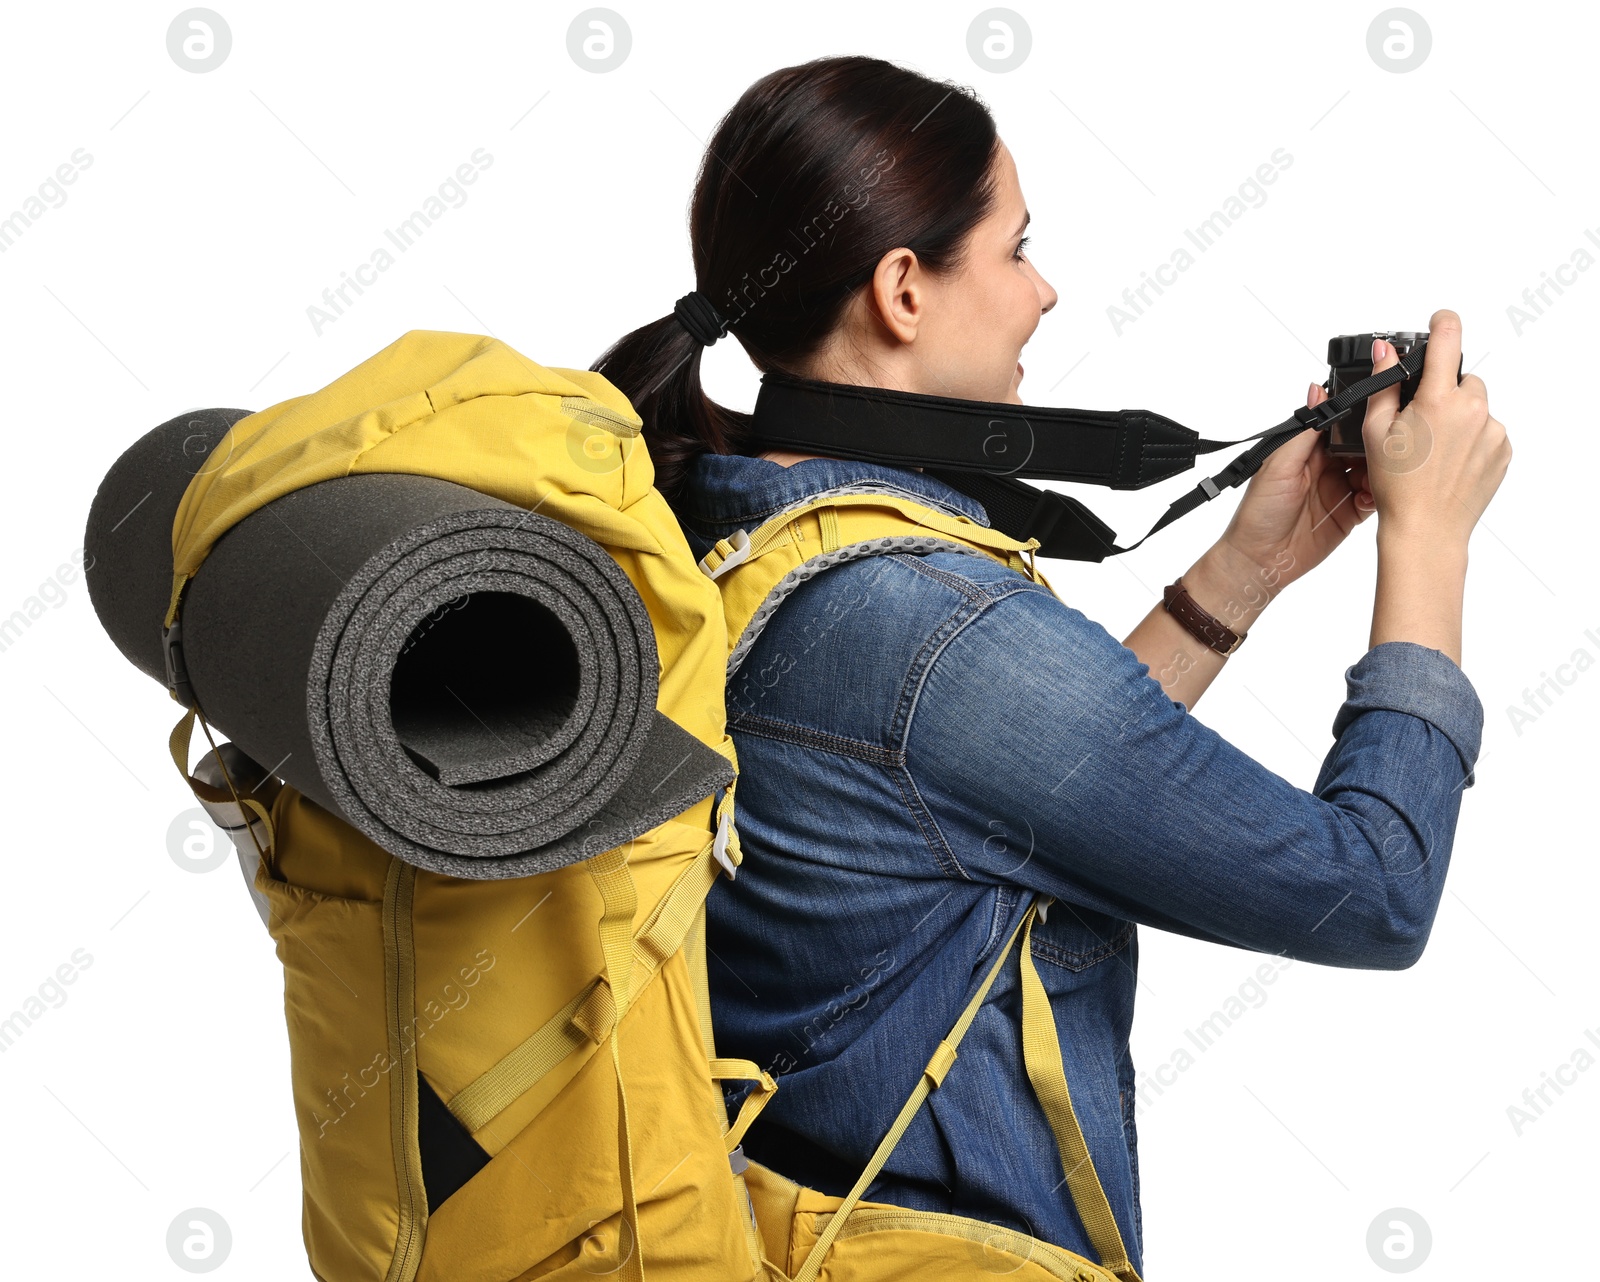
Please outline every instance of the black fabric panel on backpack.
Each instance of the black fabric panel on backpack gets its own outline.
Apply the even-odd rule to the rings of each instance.
[[[418,1140],[423,1178],[430,1214],[488,1163],[490,1157],[442,1101],[419,1071],[418,1075]]]

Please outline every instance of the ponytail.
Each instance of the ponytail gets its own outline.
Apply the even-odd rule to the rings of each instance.
[[[739,453],[749,416],[717,404],[706,395],[699,380],[704,345],[689,333],[673,313],[622,336],[591,366],[626,395],[644,422],[644,440],[655,468],[655,487],[676,507],[691,462],[702,453]]]

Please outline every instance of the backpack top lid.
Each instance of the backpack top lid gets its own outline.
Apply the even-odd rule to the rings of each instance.
[[[182,589],[222,535],[248,515],[287,493],[336,477],[373,473],[406,473],[448,480],[561,521],[605,547],[638,590],[651,616],[660,662],[659,712],[733,761],[732,740],[726,735],[723,693],[727,655],[720,594],[701,570],[668,503],[654,488],[654,467],[639,432],[643,422],[620,390],[596,372],[542,366],[494,337],[414,329],[319,390],[280,402],[236,422],[189,485],[173,523],[174,577],[166,622],[176,617]]]

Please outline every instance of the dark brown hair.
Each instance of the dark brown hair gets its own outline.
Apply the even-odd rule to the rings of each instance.
[[[960,271],[968,234],[994,207],[997,130],[988,109],[972,90],[866,56],[827,57],[772,72],[751,85],[717,126],[701,162],[691,202],[690,233],[696,287],[720,312],[758,370],[798,374],[840,321],[852,295],[869,282],[882,255],[899,246],[911,249],[923,267],[939,275]],[[738,453],[748,416],[710,401],[700,383],[701,348],[670,312],[620,338],[592,365],[627,396],[645,422],[644,437],[656,467],[656,486],[675,505],[690,463],[701,453]]]

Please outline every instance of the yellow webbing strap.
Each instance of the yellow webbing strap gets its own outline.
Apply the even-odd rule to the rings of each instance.
[[[702,900],[684,944],[685,955],[693,985],[704,1050],[708,1061],[717,1059],[709,991],[705,912],[705,906]]]
[[[592,1040],[575,1021],[578,1010],[593,999],[603,983],[597,978],[559,1010],[538,1030],[493,1067],[451,1098],[448,1104],[450,1110],[471,1133],[479,1131],[536,1082],[579,1047]],[[597,1042],[606,1035],[603,1029],[592,1039]]]
[[[598,927],[607,980],[616,1013],[611,1025],[609,1041],[616,1079],[618,1116],[617,1145],[622,1203],[618,1247],[620,1273],[625,1282],[644,1282],[643,1251],[639,1236],[638,1215],[632,1165],[632,1144],[619,1042],[620,1025],[631,1001],[634,957],[633,920],[637,905],[637,890],[628,864],[626,847],[616,847],[586,861],[604,903]]]
[[[792,1282],[816,1282],[827,1253],[850,1213],[890,1156],[927,1096],[941,1083],[956,1057],[959,1044],[985,998],[1024,926],[1032,920],[1037,905],[1031,906],[1013,931],[978,989],[948,1034],[939,1044],[910,1095],[862,1173],[818,1238]]]
[[[215,754],[227,785],[227,792],[193,778],[187,764],[193,725],[198,718],[212,750],[216,753],[216,743],[203,716],[198,716],[197,709],[190,709],[169,734],[169,751],[176,767],[197,799],[214,803],[232,801],[240,807],[241,812],[250,811],[265,825],[268,848],[274,845],[274,831],[270,816],[265,806],[256,798],[240,797],[220,753]],[[264,862],[268,859],[268,852],[262,848],[252,822],[244,825]]]
[[[1071,1102],[1055,1023],[1046,992],[1031,955],[1031,933],[1035,912],[1029,912],[1021,959],[1023,1006],[1023,1044],[1027,1074],[1054,1132],[1071,1196],[1091,1244],[1102,1266],[1124,1282],[1141,1282],[1130,1262],[1119,1230],[1098,1176]]]
[[[752,1061],[735,1058],[715,1058],[710,1061],[710,1075],[713,1080],[750,1080],[758,1082],[758,1087],[747,1096],[734,1123],[725,1136],[727,1152],[731,1153],[737,1147],[748,1128],[778,1089],[778,1084],[771,1076]]]
[[[519,1098],[566,1057],[584,1045],[604,1041],[620,1016],[609,975],[595,978],[524,1041],[450,1099],[447,1106],[468,1131],[476,1133]],[[721,867],[713,858],[714,836],[680,875],[632,943],[633,967],[629,990],[636,995],[683,942]],[[736,863],[740,857],[737,845],[730,841],[729,850]]]
[[[830,553],[837,550],[841,544],[838,511],[831,507],[825,507],[817,510],[819,530],[823,553]]]

